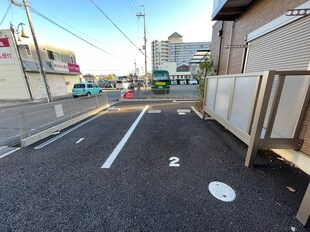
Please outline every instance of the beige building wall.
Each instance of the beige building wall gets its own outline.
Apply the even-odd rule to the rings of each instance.
[[[68,75],[63,77],[65,77],[65,80],[67,88],[67,93],[71,94],[72,92],[73,87],[75,83],[79,83],[80,81],[80,77],[78,76],[74,76]]]
[[[242,63],[244,56],[245,48],[231,48],[229,54],[229,50],[224,47],[230,43],[230,38],[232,37],[231,44],[236,45],[241,45],[245,43],[245,36],[250,33],[263,26],[267,23],[277,18],[285,13],[289,9],[293,9],[298,6],[299,6],[309,0],[293,0],[295,1],[287,0],[257,0],[252,3],[244,14],[241,15],[234,23],[231,21],[227,21],[223,22],[222,48],[220,58],[220,65],[218,75],[225,75],[228,68],[228,74],[242,73]],[[222,22],[218,21],[213,25],[212,41],[211,54],[214,59],[217,67],[218,63],[218,58],[220,43],[220,37],[218,37],[218,32],[221,27]],[[233,33],[231,37],[231,29],[233,25]],[[229,58],[229,62],[227,61]]]
[[[47,95],[42,75],[39,74],[41,73],[28,73],[29,82],[31,87],[32,92],[34,99],[40,99],[47,98]]]
[[[242,73],[242,68],[243,60],[245,57],[245,48],[238,48],[226,49],[225,46],[230,44],[235,45],[240,45],[245,44],[245,36],[284,14],[289,9],[293,9],[309,1],[307,0],[257,0],[252,3],[246,11],[235,22],[229,21],[224,22],[220,21],[216,22],[213,26],[211,54],[215,62],[215,66],[218,67],[218,75]],[[302,151],[310,156],[310,106],[308,106],[307,114],[303,122],[302,129],[299,138],[304,140]],[[218,32],[222,29],[223,32],[222,37],[219,37]]]
[[[9,40],[10,48],[12,53],[13,63],[11,64],[0,64],[1,68],[0,75],[0,84],[1,88],[0,95],[0,99],[18,100],[21,99],[31,99],[28,90],[27,92],[26,82],[22,70],[21,65],[13,39],[12,34],[10,30],[4,30],[0,33],[0,37],[7,37]]]

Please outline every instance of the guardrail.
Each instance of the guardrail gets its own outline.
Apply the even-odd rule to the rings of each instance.
[[[18,144],[20,140],[42,131],[46,129],[69,120],[92,110],[97,109],[107,104],[108,104],[108,98],[106,93],[90,97],[86,97],[74,99],[72,98],[56,102],[24,106],[16,108],[1,111],[0,124],[0,146]]]

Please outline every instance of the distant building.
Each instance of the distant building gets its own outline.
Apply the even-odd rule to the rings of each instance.
[[[160,41],[156,40],[152,42],[152,66],[153,70],[154,70],[158,69],[159,65],[160,65],[163,63],[168,62],[169,46],[168,47],[169,42],[167,41]]]
[[[33,99],[40,99],[47,98],[46,88],[42,76],[40,72],[40,68],[36,51],[31,39],[14,39],[13,32],[9,29],[0,30],[0,80],[1,84],[0,99],[23,100],[30,99],[30,93],[33,97]],[[79,82],[81,77],[80,68],[76,61],[75,53],[73,51],[46,44],[40,44],[40,52],[47,80],[50,90],[52,96],[57,96],[66,95],[72,92],[73,83]],[[20,52],[20,58],[19,56],[17,48]],[[27,85],[27,80],[28,80],[29,88]]]
[[[152,66],[153,70],[162,68],[167,67],[173,67],[172,63],[175,63],[175,69],[171,69],[169,72],[172,79],[190,79],[193,75],[191,72],[192,68],[190,62],[195,53],[199,50],[211,50],[211,42],[183,42],[183,37],[176,32],[168,37],[168,40],[160,41],[156,40],[152,42]]]

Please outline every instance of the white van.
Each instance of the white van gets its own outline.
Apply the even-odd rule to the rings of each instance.
[[[116,83],[116,89],[129,89],[129,87],[131,83],[126,81],[120,80],[119,79]]]
[[[188,82],[188,84],[193,85],[197,85],[198,83],[196,79],[190,79]]]

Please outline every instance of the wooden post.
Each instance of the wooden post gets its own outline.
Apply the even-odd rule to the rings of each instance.
[[[310,182],[309,184],[305,194],[299,209],[296,218],[305,226],[310,226]]]

